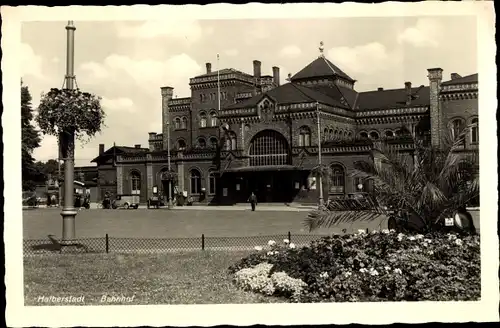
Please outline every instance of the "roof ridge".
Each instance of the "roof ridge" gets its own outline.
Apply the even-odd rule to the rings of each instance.
[[[341,90],[339,86],[334,82],[333,83],[341,95],[344,99],[347,105],[350,110],[354,110],[353,109],[349,103],[347,101],[344,94]],[[332,68],[330,64],[334,65],[328,59],[323,56],[322,57],[325,61],[334,74],[338,75],[338,73]]]

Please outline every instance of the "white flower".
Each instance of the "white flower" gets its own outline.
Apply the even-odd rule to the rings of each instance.
[[[456,239],[455,242],[456,245],[461,246],[463,245],[463,241],[460,239]]]
[[[374,230],[370,233],[373,234],[377,234],[380,232],[378,230]]]
[[[398,269],[394,269],[394,273],[398,274],[402,274],[402,271],[401,270],[397,268]]]
[[[407,238],[411,241],[413,241],[417,239],[413,236],[411,236]]]
[[[377,270],[373,270],[373,268],[370,272],[370,275],[375,276],[379,275],[378,274]]]
[[[430,239],[424,239],[424,242],[430,244],[432,243],[432,240]]]
[[[389,230],[387,229],[383,229],[382,232],[383,233],[385,234],[389,234]]]
[[[350,272],[346,272],[344,273],[345,277],[348,277],[352,275],[352,273]]]
[[[416,237],[416,239],[423,239],[424,237],[424,235],[418,234],[414,237]]]
[[[360,229],[358,230],[358,234],[365,234],[366,232],[366,230]]]
[[[274,255],[274,252],[270,251],[269,252],[268,250],[267,255],[270,256]]]
[[[365,268],[361,268],[360,270],[359,268],[359,272],[363,273],[367,271]]]
[[[277,243],[273,240],[269,240],[268,243],[269,246],[273,246]]]
[[[296,247],[294,243],[290,243],[289,246],[289,248],[293,248],[292,249]]]
[[[429,246],[428,245],[428,243],[424,242],[422,245],[425,247]]]
[[[328,272],[324,272],[320,274],[320,277],[325,279],[329,277]]]
[[[435,253],[431,250],[429,251],[428,252],[429,255],[433,255]]]
[[[253,248],[257,251],[262,251],[263,248],[260,246],[256,246]]]
[[[394,233],[397,231],[394,229],[390,229],[389,231],[390,233]]]
[[[448,234],[448,238],[449,240],[453,240],[457,239],[457,236],[452,234]]]
[[[283,243],[288,244],[290,243],[289,239],[285,239],[284,238]]]
[[[384,268],[385,270],[390,271],[391,268],[389,266],[385,266]]]

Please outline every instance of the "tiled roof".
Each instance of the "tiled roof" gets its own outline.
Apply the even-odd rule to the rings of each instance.
[[[319,57],[293,76],[292,75],[291,81],[312,78],[324,77],[329,76],[336,75],[341,77],[350,81],[355,81],[339,68],[327,59],[323,57]]]
[[[402,89],[397,89],[363,92],[359,93],[357,104],[359,106],[359,110],[368,110],[385,109],[404,106],[406,102],[406,91],[403,87]],[[412,92],[414,96],[411,103],[412,106],[428,106],[430,103],[430,98],[429,87],[422,87],[412,88]]]
[[[478,81],[478,73],[474,74],[473,74],[459,78],[443,82],[442,85],[453,85],[458,84],[477,83]]]
[[[128,154],[136,154],[145,153],[149,151],[149,149],[147,148],[138,148],[127,146],[113,146],[107,150],[101,155],[98,156],[91,161],[92,163],[96,162],[102,157],[115,155]]]
[[[308,87],[302,86],[292,83],[287,83],[271,90],[263,94],[258,95],[238,103],[226,107],[225,109],[248,108],[256,106],[259,101],[266,95],[270,97],[280,104],[308,103],[317,101],[324,104],[340,107],[346,107],[340,102],[340,98],[336,99],[332,98],[331,96]]]

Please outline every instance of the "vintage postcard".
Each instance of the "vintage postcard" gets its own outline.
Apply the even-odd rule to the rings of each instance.
[[[245,5],[94,7],[2,7],[3,128],[5,132],[5,225],[7,322],[10,326],[233,325],[498,321],[498,265],[496,159],[496,79],[493,2],[427,2],[418,3]]]

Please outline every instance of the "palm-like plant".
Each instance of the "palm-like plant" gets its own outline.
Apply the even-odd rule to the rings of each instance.
[[[421,232],[428,232],[436,230],[441,227],[444,218],[452,216],[453,212],[460,208],[464,208],[467,203],[479,196],[479,178],[477,174],[477,156],[463,151],[466,128],[457,137],[448,132],[444,137],[440,147],[426,146],[421,139],[413,138],[413,152],[398,151],[397,146],[382,142],[374,144],[371,154],[371,161],[358,164],[350,175],[365,180],[371,181],[373,189],[369,195],[361,199],[345,199],[331,200],[328,205],[310,213],[305,223],[311,231],[321,227],[331,227],[342,222],[352,222],[375,219],[382,215],[388,216],[388,210],[395,209],[407,214],[408,222],[412,229]]]

